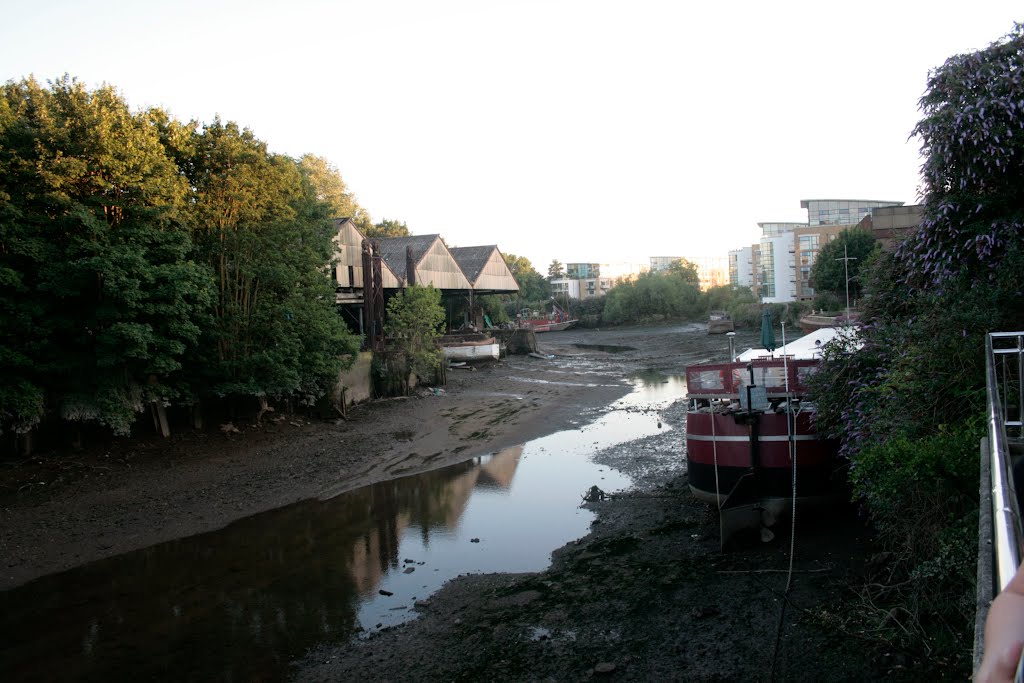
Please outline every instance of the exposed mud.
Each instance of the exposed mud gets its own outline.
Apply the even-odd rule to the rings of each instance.
[[[169,440],[141,439],[96,450],[51,455],[4,467],[0,481],[0,589],[89,561],[216,528],[238,519],[302,499],[328,497],[361,485],[457,462],[562,429],[577,428],[608,409],[657,413],[661,426],[657,434],[600,451],[595,460],[629,475],[635,483],[628,493],[595,497],[588,505],[598,513],[590,534],[556,551],[550,569],[537,574],[462,576],[416,606],[421,615],[410,623],[376,632],[338,634],[302,659],[272,670],[264,677],[315,680],[812,680],[920,679],[925,669],[868,635],[844,631],[846,602],[862,566],[864,528],[849,511],[796,516],[792,576],[788,525],[767,545],[753,539],[737,552],[720,553],[717,516],[689,495],[683,469],[684,405],[614,403],[630,391],[626,378],[653,383],[677,381],[687,364],[725,356],[725,338],[707,336],[701,324],[653,329],[574,331],[542,335],[539,340],[548,360],[520,356],[474,370],[449,372],[450,384],[441,395],[427,391],[407,400],[376,401],[354,410],[349,422],[321,423],[292,416],[259,426],[241,425],[242,434],[186,434]],[[755,333],[740,331],[737,348],[753,345]]]

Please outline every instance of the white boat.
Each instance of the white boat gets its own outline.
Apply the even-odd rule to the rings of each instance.
[[[442,347],[446,359],[454,361],[467,361],[491,359],[498,360],[500,353],[500,345],[494,337],[478,341],[468,341],[455,344],[449,344]]]

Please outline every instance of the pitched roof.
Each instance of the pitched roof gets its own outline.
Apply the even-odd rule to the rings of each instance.
[[[400,280],[407,281],[406,264],[406,248],[411,246],[415,263],[419,263],[423,256],[440,237],[437,233],[432,235],[418,235],[380,239],[381,257]]]
[[[451,254],[470,282],[474,284],[489,261],[493,252],[497,249],[497,245],[486,245],[484,246],[460,247],[448,248]]]

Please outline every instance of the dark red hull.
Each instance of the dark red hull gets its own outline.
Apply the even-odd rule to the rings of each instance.
[[[790,451],[791,447],[786,413],[756,413],[758,435],[755,464],[751,442],[752,427],[748,417],[738,412],[729,413],[697,411],[688,413],[686,429],[686,455],[689,484],[694,494],[703,499],[717,502],[725,499],[741,477],[755,469],[758,496],[764,498],[791,498],[794,461]],[[813,428],[811,412],[796,412],[792,445],[797,473],[797,498],[810,500],[833,497],[836,493],[837,443],[817,438]]]

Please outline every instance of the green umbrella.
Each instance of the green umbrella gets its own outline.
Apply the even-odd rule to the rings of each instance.
[[[762,312],[761,335],[761,344],[767,351],[772,352],[776,349],[776,342],[773,327],[772,315],[770,310],[766,309]]]

